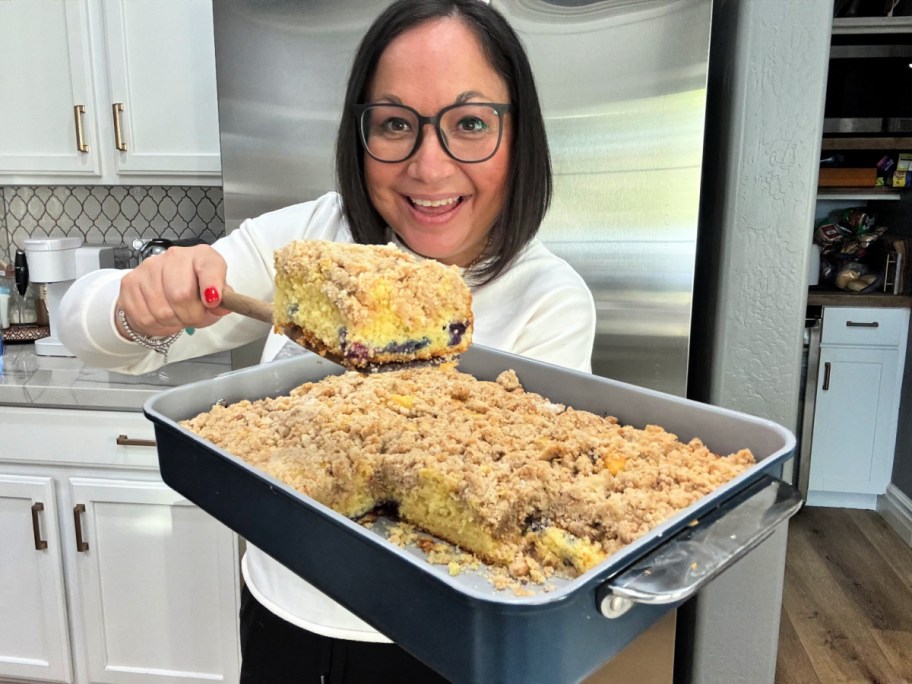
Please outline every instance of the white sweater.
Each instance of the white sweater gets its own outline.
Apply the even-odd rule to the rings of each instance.
[[[592,296],[581,277],[564,261],[554,255],[535,238],[502,276],[484,286],[473,288],[474,342],[577,370],[590,371],[596,319]],[[292,206],[244,222],[240,228],[212,245],[228,263],[227,281],[236,291],[271,302],[274,290],[273,252],[296,238],[352,242],[350,231],[342,213],[338,194],[329,193],[314,201]],[[57,331],[64,345],[89,365],[137,375],[161,367],[165,358],[119,336],[114,323],[114,309],[124,271],[107,269],[87,274],[72,285],[61,302]],[[261,551],[249,544],[242,563],[243,576],[252,594],[272,612],[295,625],[326,636],[356,640],[382,642],[390,640]],[[269,325],[231,314],[211,326],[180,337],[168,353],[168,362],[201,356],[238,347],[268,335],[261,361],[273,361],[289,340],[271,331]],[[402,250],[406,248],[391,234],[391,238]]]

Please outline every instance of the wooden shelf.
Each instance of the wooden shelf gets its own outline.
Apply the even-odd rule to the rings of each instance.
[[[867,17],[845,18],[834,18],[832,25],[832,31],[833,35],[844,34],[879,34],[902,33],[912,33],[912,17],[908,16],[900,17]]]
[[[887,187],[851,188],[827,187],[829,188],[817,188],[817,200],[867,200],[890,201],[897,201],[901,199],[901,194],[900,189]]]
[[[912,150],[912,136],[874,137],[833,137],[825,136],[822,140],[822,150],[903,150],[907,149]]]

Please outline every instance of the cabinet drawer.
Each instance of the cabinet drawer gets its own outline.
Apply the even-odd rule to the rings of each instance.
[[[124,412],[14,407],[0,406],[0,422],[3,426],[3,446],[0,452],[0,462],[20,462],[98,466],[110,465],[147,469],[158,469],[157,451],[154,445],[154,425],[140,412]],[[127,438],[126,443],[117,443],[120,435]]]
[[[828,345],[877,346],[900,346],[905,337],[909,321],[909,310],[900,308],[850,307],[826,307],[824,312],[821,344]]]

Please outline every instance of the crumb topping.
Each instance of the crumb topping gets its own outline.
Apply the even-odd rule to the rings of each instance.
[[[449,364],[367,375],[351,372],[302,385],[285,396],[218,406],[183,423],[190,430],[344,515],[357,519],[380,504],[395,504],[402,519],[459,546],[503,570],[505,577],[540,583],[555,573],[571,577],[585,571],[755,463],[748,449],[724,457],[713,453],[697,438],[684,443],[657,425],[634,428],[615,419],[557,404],[540,395],[524,391],[515,372],[506,370],[494,381],[481,381]]]

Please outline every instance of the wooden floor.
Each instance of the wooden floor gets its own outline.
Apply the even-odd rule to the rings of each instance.
[[[804,509],[790,522],[776,684],[893,683],[912,683],[912,549],[873,511],[813,507]]]

